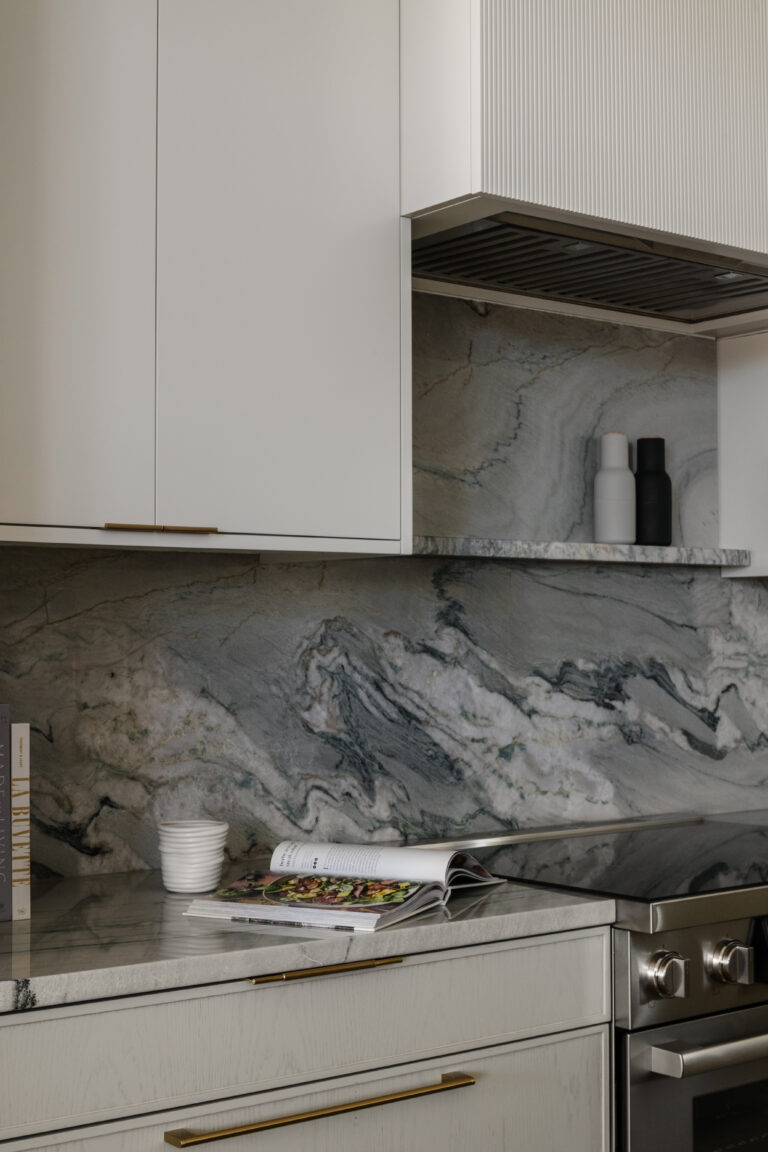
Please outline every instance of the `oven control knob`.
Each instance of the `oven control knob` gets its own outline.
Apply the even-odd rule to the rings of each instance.
[[[711,954],[706,958],[706,967],[711,976],[722,983],[750,985],[754,983],[754,949],[735,940],[726,939],[719,942],[713,949]]]
[[[662,998],[686,998],[688,991],[688,978],[689,960],[678,953],[671,951],[661,951],[656,953],[650,958],[646,972],[647,980],[651,993]]]

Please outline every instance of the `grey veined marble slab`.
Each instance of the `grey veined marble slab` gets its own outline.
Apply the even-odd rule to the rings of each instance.
[[[413,306],[413,394],[414,530],[417,535],[537,541],[587,542],[594,538],[592,500],[599,437],[606,432],[624,432],[632,445],[639,437],[660,436],[666,440],[666,466],[672,482],[672,544],[688,547],[710,547],[718,543],[716,346],[712,340],[604,322],[414,293]]]
[[[583,561],[605,563],[628,563],[721,566],[747,566],[750,562],[750,554],[748,550],[690,547],[663,547],[634,544],[605,544],[593,542],[520,541],[512,540],[423,536],[416,536],[413,541],[413,554],[418,555],[565,561]]]
[[[759,580],[724,581],[716,568],[417,557],[260,566],[252,557],[19,548],[0,550],[0,693],[15,718],[32,722],[33,860],[38,868],[66,875],[123,872],[158,867],[156,820],[205,816],[229,821],[228,855],[239,860],[287,838],[368,842],[441,838],[534,825],[616,819],[696,808],[704,813],[765,807],[768,802],[768,584]]]
[[[373,933],[299,930],[226,923],[184,916],[192,897],[165,893],[158,871],[42,882],[34,886],[31,922],[0,924],[0,1012],[19,1012],[64,1004],[238,979],[314,966],[478,944],[607,924],[615,917],[615,903],[611,899],[574,896],[511,883],[453,899],[449,909],[426,913],[409,922]],[[233,874],[239,875],[248,869],[241,863]]]

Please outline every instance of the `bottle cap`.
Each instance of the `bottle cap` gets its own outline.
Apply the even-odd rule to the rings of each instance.
[[[665,439],[660,437],[638,438],[636,462],[638,471],[665,471]]]
[[[628,468],[629,457],[628,452],[628,443],[626,434],[612,432],[601,435],[601,468]]]

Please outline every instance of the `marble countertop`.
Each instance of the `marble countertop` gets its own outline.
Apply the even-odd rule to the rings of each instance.
[[[235,979],[312,966],[476,944],[606,924],[616,917],[612,899],[571,895],[508,882],[496,888],[453,898],[449,909],[434,911],[375,933],[260,927],[183,916],[192,897],[165,893],[158,871],[44,881],[34,886],[31,921],[0,924],[0,1012],[11,1012]],[[242,862],[233,869],[238,876],[248,869]]]

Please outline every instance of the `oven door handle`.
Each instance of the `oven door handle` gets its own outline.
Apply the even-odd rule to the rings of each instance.
[[[653,1073],[674,1078],[685,1078],[741,1064],[768,1058],[768,1035],[760,1035],[706,1046],[692,1048],[653,1046],[649,1047],[650,1057],[650,1068]]]

